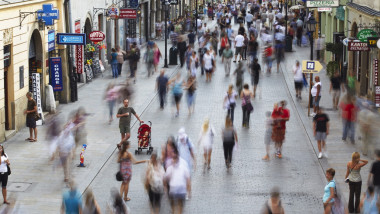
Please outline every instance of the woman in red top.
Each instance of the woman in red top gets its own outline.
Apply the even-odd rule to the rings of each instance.
[[[340,104],[340,107],[342,111],[343,131],[343,133],[342,140],[345,141],[347,137],[348,134],[353,145],[355,142],[355,128],[356,116],[357,108],[355,105],[355,97],[347,96],[342,99],[342,100]]]
[[[281,101],[280,106],[281,104],[280,108],[277,103],[275,104],[273,112],[272,111],[273,124],[272,139],[275,144],[276,153],[276,157],[281,158],[282,158],[282,145],[285,138],[286,123],[289,119],[290,114],[288,109],[285,108],[286,104],[286,101]]]
[[[265,48],[264,53],[265,59],[264,59],[266,63],[267,67],[267,73],[269,74],[271,73],[272,63],[272,58],[273,50],[271,45],[269,43],[268,46]]]

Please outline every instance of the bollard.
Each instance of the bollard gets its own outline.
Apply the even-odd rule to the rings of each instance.
[[[87,145],[85,144],[83,144],[81,153],[80,154],[80,165],[79,163],[78,167],[85,167],[84,162],[84,154],[87,147]]]

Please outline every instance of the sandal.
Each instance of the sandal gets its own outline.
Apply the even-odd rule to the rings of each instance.
[[[121,145],[119,144],[117,144],[118,151],[119,150],[121,149]]]
[[[124,198],[124,201],[130,201],[131,199],[127,197],[128,198]]]
[[[37,139],[30,139],[29,142],[37,142]]]
[[[33,138],[26,138],[25,141],[29,141],[34,139]]]
[[[5,204],[9,205],[10,203],[8,201],[4,201],[4,205]]]

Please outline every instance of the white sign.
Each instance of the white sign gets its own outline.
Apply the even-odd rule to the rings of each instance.
[[[36,102],[37,106],[37,112],[40,116],[41,119],[37,121],[36,120],[36,125],[37,125],[41,126],[42,124],[43,118],[44,120],[43,115],[41,103],[41,99],[40,82],[40,74],[38,73],[33,73],[32,76],[33,98]]]
[[[349,38],[344,38],[346,39],[342,39],[344,40],[342,41],[345,46],[348,46]]]
[[[380,50],[380,38],[377,42],[377,46]]]
[[[324,8],[320,7],[319,9],[318,7],[318,12],[331,12],[332,10],[332,8]]]
[[[339,0],[318,0],[316,1],[307,1],[306,3],[306,7],[310,8],[329,7],[338,7],[339,5]]]

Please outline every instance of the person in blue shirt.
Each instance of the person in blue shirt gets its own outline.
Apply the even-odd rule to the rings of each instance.
[[[365,195],[364,196],[360,204],[360,210],[364,211],[361,213],[366,214],[379,214],[379,211],[378,206],[380,202],[379,201],[379,195],[375,193],[375,189],[374,186],[368,186],[367,192],[363,194]]]
[[[82,201],[80,192],[78,191],[74,182],[73,181],[69,181],[69,185],[70,189],[67,191],[63,193],[63,199],[62,204],[61,211],[67,214],[81,214],[82,212]]]
[[[118,76],[118,63],[117,59],[118,53],[117,53],[115,48],[112,48],[111,59],[112,75],[113,78],[117,78]]]
[[[324,189],[323,201],[325,214],[330,214],[331,212],[332,207],[334,200],[335,202],[334,198],[336,189],[336,184],[334,179],[333,179],[335,175],[335,170],[332,168],[330,168],[326,170],[326,178],[328,182]]]

